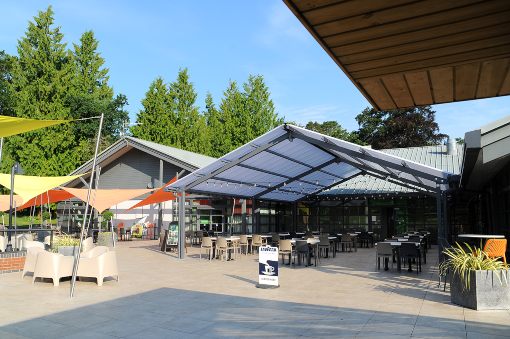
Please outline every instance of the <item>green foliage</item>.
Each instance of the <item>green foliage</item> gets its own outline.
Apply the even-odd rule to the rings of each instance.
[[[42,213],[42,217],[43,221],[48,220],[50,219],[51,215],[51,213],[47,211],[46,211]]]
[[[116,234],[111,232],[99,232],[98,235],[97,241],[97,245],[100,246],[113,247],[113,237],[117,238]]]
[[[61,235],[53,238],[53,241],[51,251],[55,253],[59,253],[58,252],[59,247],[74,246],[79,246],[80,241],[76,238],[74,238],[68,235]]]
[[[268,89],[261,76],[250,76],[241,91],[235,81],[230,82],[219,107],[215,106],[212,96],[208,93],[205,100],[206,110],[201,113],[196,103],[197,95],[186,68],[179,71],[176,81],[166,85],[161,77],[152,82],[146,95],[142,102],[144,108],[138,113],[136,126],[130,128],[133,136],[143,139],[181,148],[190,151],[219,157],[265,133],[283,122],[276,113]]]
[[[345,129],[336,121],[326,121],[322,123],[309,121],[306,125],[305,128],[309,130],[315,131],[322,134],[328,135],[332,137],[347,141],[354,142],[358,142],[356,134],[349,132]]]
[[[359,140],[363,143],[369,144],[375,149],[394,148],[411,147],[438,144],[445,139],[446,135],[440,134],[438,125],[435,121],[435,113],[430,106],[425,106],[406,109],[402,109],[386,111],[377,111],[374,109],[367,108],[355,118],[359,125],[359,130],[355,132]]]
[[[13,115],[13,104],[11,91],[9,83],[11,79],[12,64],[14,60],[14,58],[10,56],[3,51],[0,51],[0,115],[10,116]]]
[[[122,94],[113,99],[113,91],[108,85],[108,69],[103,67],[104,61],[97,51],[98,43],[92,32],[85,32],[73,51],[68,50],[59,27],[54,25],[53,11],[50,6],[46,11],[41,11],[28,26],[25,36],[20,39],[18,45],[18,58],[12,58],[8,90],[11,97],[13,116],[41,119],[72,119],[92,117],[104,113],[105,117],[103,133],[104,138],[103,147],[111,143],[118,135],[122,122],[127,119],[127,113],[123,108],[127,101]],[[96,135],[98,119],[60,125],[8,138],[5,146],[6,154],[3,166],[4,170],[10,167],[14,161],[19,161],[28,175],[61,175],[68,174],[91,156],[93,141]]]
[[[442,276],[445,276],[449,269],[453,274],[458,275],[463,283],[463,286],[467,291],[470,287],[470,279],[472,271],[481,270],[488,270],[492,271],[505,270],[509,268],[498,258],[489,258],[486,253],[479,248],[472,248],[467,244],[461,245],[457,243],[454,247],[445,249],[443,252],[447,257],[447,259],[439,265],[439,271]],[[502,276],[506,279],[505,275]]]

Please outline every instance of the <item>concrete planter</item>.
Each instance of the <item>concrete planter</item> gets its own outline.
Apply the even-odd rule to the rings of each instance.
[[[452,275],[450,287],[451,293],[451,302],[469,308],[477,310],[493,310],[510,309],[510,271],[485,271],[479,270],[471,272],[470,285],[470,289],[464,289],[464,285],[459,276],[455,274]]]
[[[58,253],[59,253],[65,256],[74,256],[75,251],[78,251],[78,246],[59,246],[58,249]]]

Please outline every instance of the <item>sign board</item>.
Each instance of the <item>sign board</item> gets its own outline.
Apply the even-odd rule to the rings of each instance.
[[[168,231],[167,246],[176,246],[178,243],[178,224],[170,223]]]
[[[259,252],[259,263],[258,267],[259,271],[259,282],[258,287],[279,287],[278,276],[278,265],[279,261],[278,258],[278,248],[276,247],[264,246],[266,247],[260,247]]]

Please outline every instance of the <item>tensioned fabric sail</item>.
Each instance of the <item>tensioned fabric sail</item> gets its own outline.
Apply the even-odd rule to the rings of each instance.
[[[10,195],[6,194],[8,195],[0,195],[0,211],[5,212],[3,211],[8,211],[10,207]],[[23,199],[18,195],[13,195],[13,201],[17,207],[23,203]]]
[[[42,205],[50,203],[53,203],[69,199],[74,197],[72,194],[64,190],[52,189],[39,195],[31,199],[18,208],[20,210],[34,206]]]
[[[0,116],[0,137],[6,137],[38,129],[68,122],[73,120],[40,120],[24,118],[13,117],[7,116]]]
[[[163,189],[168,186],[177,180],[176,176],[167,183],[162,187],[153,193],[153,194],[142,200],[128,209],[129,210],[139,207],[157,203],[161,203],[167,201],[175,199],[177,197],[172,192],[168,192]]]
[[[90,199],[90,205],[96,209],[100,213],[109,208],[117,204],[148,193],[154,189],[98,189],[92,191]],[[74,196],[78,198],[83,201],[87,201],[87,196],[88,190],[86,189],[71,188],[63,187],[63,189],[70,193]]]
[[[31,176],[19,175],[15,175],[14,192],[20,196],[24,203],[35,197],[52,189],[70,181],[72,181],[86,174],[82,174],[78,175],[70,176],[48,177]],[[11,178],[10,174],[0,174],[0,185],[1,185],[9,189]]]

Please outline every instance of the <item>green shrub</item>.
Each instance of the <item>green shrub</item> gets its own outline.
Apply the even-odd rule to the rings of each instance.
[[[59,247],[72,246],[79,246],[80,241],[76,238],[74,238],[68,235],[60,235],[55,237],[54,236],[51,251],[55,253],[58,253],[58,249]]]
[[[456,242],[456,246],[446,249],[442,252],[448,257],[445,261],[440,264],[439,268],[439,272],[442,276],[446,276],[447,271],[451,270],[453,274],[458,275],[463,283],[464,289],[468,290],[470,287],[470,279],[472,271],[481,270],[488,270],[493,271],[504,270],[508,270],[508,266],[497,258],[489,258],[486,253],[479,248],[471,247],[467,244],[464,244],[465,248]],[[502,275],[505,280],[507,275]]]

